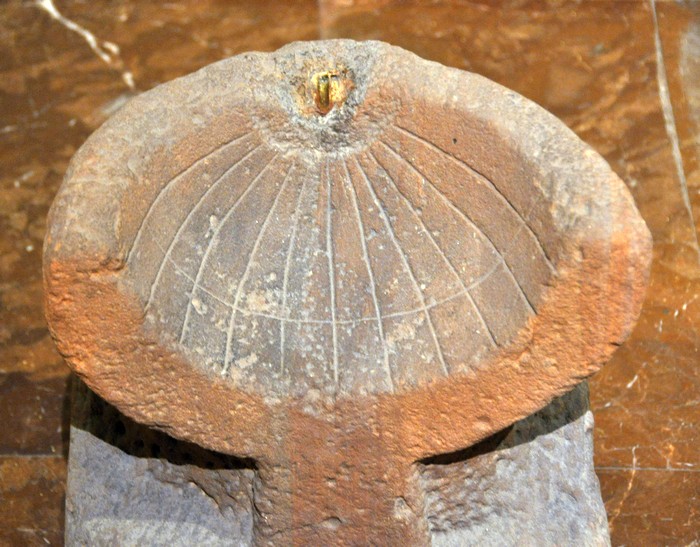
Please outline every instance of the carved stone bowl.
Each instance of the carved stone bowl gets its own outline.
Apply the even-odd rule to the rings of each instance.
[[[251,53],[225,60],[138,96],[99,129],[77,153],[53,207],[45,250],[47,306],[51,329],[70,365],[92,389],[136,420],[211,449],[255,460],[257,471],[255,540],[259,543],[347,542],[374,536],[402,544],[427,542],[426,524],[420,517],[420,492],[411,479],[413,462],[467,447],[540,408],[597,370],[628,335],[640,309],[650,258],[650,236],[625,187],[600,157],[541,107],[482,77],[425,61],[401,49],[376,42],[331,41],[293,44],[271,54]]]

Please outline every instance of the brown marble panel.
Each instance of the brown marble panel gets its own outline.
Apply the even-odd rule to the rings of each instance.
[[[3,422],[0,438],[0,454],[55,455],[59,456],[67,452],[68,418],[69,408],[67,388],[67,376],[58,376],[54,378],[40,379],[21,373],[0,374],[0,416]]]
[[[66,464],[64,458],[51,456],[17,457],[0,456],[0,533],[0,545],[17,546],[63,545],[63,526],[64,512],[63,505],[66,474]]]
[[[533,99],[558,116],[605,157],[628,184],[655,238],[655,256],[650,291],[639,323],[631,339],[591,383],[592,407],[596,414],[596,458],[615,545],[687,545],[700,538],[700,517],[697,512],[700,485],[699,382],[700,344],[700,260],[697,240],[700,214],[700,3],[692,1],[490,0],[428,2],[387,0],[323,0],[222,2],[213,0],[164,3],[96,0],[91,2],[43,1],[96,37],[96,47],[33,3],[13,0],[0,4],[0,420],[0,454],[61,454],[61,416],[66,371],[46,332],[42,309],[40,254],[47,210],[73,153],[95,128],[136,93],[222,58],[246,50],[272,50],[292,40],[339,37],[386,40],[444,64],[478,72]],[[61,544],[63,463],[57,458],[0,457],[0,545]]]
[[[697,470],[671,470],[648,468],[599,468],[597,472],[601,483],[603,496],[606,504],[613,545],[644,545],[689,546],[696,545],[700,536],[698,532],[698,525],[700,502],[700,491]]]

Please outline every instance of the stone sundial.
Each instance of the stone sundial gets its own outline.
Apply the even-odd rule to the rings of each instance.
[[[373,538],[383,544],[429,544],[421,487],[414,479],[416,461],[464,449],[542,408],[601,367],[629,333],[641,306],[650,261],[650,237],[625,187],[603,160],[552,116],[519,95],[481,77],[428,62],[398,48],[375,42],[331,41],[293,44],[271,54],[251,53],[225,60],[138,96],[98,130],[75,156],[52,210],[45,252],[47,311],[53,335],[70,365],[92,390],[137,421],[207,448],[256,462],[253,541],[259,544],[355,544]]]

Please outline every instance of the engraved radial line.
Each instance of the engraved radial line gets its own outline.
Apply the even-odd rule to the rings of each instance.
[[[292,231],[285,261],[285,267],[283,276],[282,301],[281,313],[288,319],[290,315],[287,310],[288,287],[289,273],[295,244],[301,205],[305,190],[309,173],[307,169],[302,186],[299,192],[293,217],[293,222]],[[280,320],[280,373],[284,373],[285,364],[284,360],[285,350],[286,328],[286,319]]]
[[[384,146],[395,156],[405,163],[412,170],[430,185],[452,210],[456,212],[461,218],[475,229],[480,232],[490,244],[494,251],[500,258],[519,290],[524,300],[533,314],[536,314],[535,309],[514,274],[511,268],[507,263],[504,257],[497,248],[489,236],[478,226],[444,194],[438,190],[429,178],[427,177],[405,158],[402,156],[388,144],[380,140],[379,142]]]
[[[384,166],[369,149],[369,154],[382,169],[398,194],[404,201],[414,217],[420,225],[423,232],[428,238],[438,253],[443,259],[451,273],[455,276],[462,287],[466,296],[486,331],[489,335],[492,345],[497,345],[494,335],[487,323],[480,309],[475,301],[466,285],[458,273],[455,267],[446,254],[440,247],[432,234],[427,228],[423,220],[417,213],[408,197],[401,191],[396,183]]]
[[[384,363],[391,391],[395,390],[389,360],[388,347],[386,342],[378,300],[376,284],[368,253],[363,222],[362,221],[358,203],[357,192],[355,188],[346,163],[345,158],[342,161],[347,178],[347,182],[349,187],[349,191],[355,209],[363,255],[371,285],[373,302],[375,308],[379,333],[384,355]]]
[[[382,319],[388,319],[396,317],[401,317],[417,313],[423,313],[433,308],[463,296],[464,292],[461,291],[425,306],[397,312],[393,312],[382,316]],[[278,315],[256,312],[238,308],[236,311],[249,316],[262,317],[283,322],[291,322],[299,324],[331,324],[331,320],[313,319],[292,319]],[[496,265],[474,282],[468,286],[468,290],[472,290],[489,278],[502,263],[499,261]],[[199,287],[202,291],[225,306],[231,308],[234,304],[221,298],[204,287]],[[179,274],[194,284],[194,279],[184,271],[180,267],[172,258],[168,258],[168,260]],[[353,324],[359,321],[376,321],[376,317],[361,317],[356,319],[337,320],[337,324]],[[156,241],[156,245],[163,249]]]
[[[334,259],[332,241],[332,208],[331,191],[332,187],[328,160],[326,160],[325,167],[326,167],[327,197],[326,226],[326,250],[328,261],[330,298],[331,302],[332,335],[333,345],[333,368],[335,385],[338,386],[338,351],[337,336],[336,313],[335,290],[335,274]]]
[[[229,359],[232,339],[235,322],[235,316],[238,309],[244,285],[247,281],[254,258],[258,250],[262,237],[266,230],[273,213],[276,209],[280,198],[288,182],[290,174],[295,164],[291,164],[285,175],[283,181],[270,209],[263,222],[260,230],[257,236],[251,251],[243,274],[238,285],[231,311],[227,336],[224,362],[222,372],[222,376],[227,375],[229,368]]]
[[[237,198],[235,202],[218,225],[208,244],[196,275],[195,280],[187,307],[179,339],[182,344],[193,304],[192,303],[196,291],[200,283],[209,255],[222,228],[238,206],[256,184],[262,175],[279,155],[277,152],[264,166],[251,182],[243,193]]]
[[[147,220],[165,192],[171,184],[175,182],[188,173],[203,161],[220,150],[236,143],[246,137],[250,136],[253,132],[249,132],[238,136],[231,140],[222,144],[208,152],[172,178],[162,186],[155,198],[150,205],[142,219],[131,247],[127,254],[126,261],[128,261],[140,238]]]
[[[363,168],[358,161],[357,164],[380,215],[395,246],[411,278],[414,289],[420,301],[435,345],[437,349],[440,362],[446,375],[449,375],[449,371],[445,362],[443,352],[441,347],[421,289],[406,256],[397,239],[391,224],[384,208],[380,201],[370,180]]]
[[[494,192],[503,199],[507,207],[514,212],[527,229],[536,242],[544,258],[547,265],[552,272],[556,271],[553,264],[544,246],[532,228],[521,214],[512,203],[495,185],[491,180],[466,162],[450,154],[434,143],[407,129],[397,125],[392,126],[403,133],[448,157],[452,161],[462,165],[481,180]]]
[[[164,269],[165,264],[170,258],[173,249],[185,227],[195,212],[213,189],[236,167],[243,161],[258,149],[262,145],[258,144],[239,159],[221,175],[214,181],[188,213],[183,223],[179,226],[164,255],[155,278],[151,286],[148,299],[145,308],[147,310],[151,303],[155,292],[156,287],[159,282]]]

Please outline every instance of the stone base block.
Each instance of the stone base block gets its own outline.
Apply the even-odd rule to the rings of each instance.
[[[129,545],[206,546],[252,545],[256,463],[213,452],[134,423],[76,380],[73,409],[66,508],[66,545]],[[466,450],[417,462],[415,478],[424,491],[424,514],[429,523],[433,546],[609,545],[607,520],[593,466],[592,415],[588,409],[588,392],[586,382],[533,415]]]

